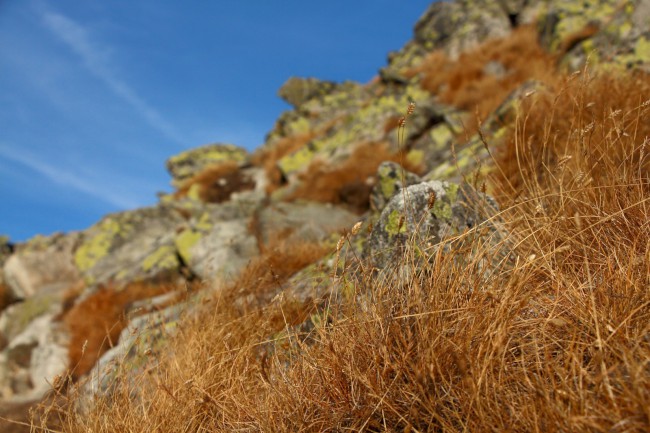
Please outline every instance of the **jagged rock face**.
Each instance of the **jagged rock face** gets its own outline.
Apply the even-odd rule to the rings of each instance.
[[[173,177],[172,184],[178,187],[184,182],[210,165],[220,163],[231,161],[241,163],[245,161],[248,156],[248,152],[243,148],[230,144],[212,144],[186,151],[170,158],[166,164],[168,170]]]
[[[513,26],[524,21],[520,16],[525,15],[526,1],[516,1],[504,2],[493,0],[469,1],[464,0],[451,2],[434,2],[415,25],[413,40],[406,44],[404,48],[397,52],[389,55],[389,66],[381,70],[382,77],[387,80],[402,79],[400,70],[418,64],[426,53],[438,49],[443,49],[450,57],[455,58],[463,51],[468,49],[489,38],[503,37],[509,33]]]
[[[64,290],[78,281],[81,276],[74,262],[74,252],[83,237],[82,233],[71,233],[66,235],[62,234],[57,234],[47,237],[40,236],[33,238],[28,242],[17,247],[15,252],[7,259],[4,265],[4,272],[5,278],[15,298],[24,298],[42,290]]]

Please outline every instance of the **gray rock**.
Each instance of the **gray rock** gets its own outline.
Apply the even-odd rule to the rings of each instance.
[[[333,233],[341,231],[352,226],[359,219],[357,215],[342,208],[327,204],[312,202],[288,203],[281,202],[271,204],[259,213],[259,229],[263,242],[267,243],[273,234],[277,234],[290,230],[289,237],[306,241],[321,241]]]
[[[383,269],[403,262],[407,246],[416,245],[422,250],[435,246],[442,240],[476,226],[485,220],[485,215],[497,206],[492,199],[477,192],[467,185],[459,185],[438,181],[429,181],[407,187],[403,192],[394,196],[382,211],[364,248],[364,256],[369,258],[375,267]]]
[[[191,311],[197,300],[192,300],[174,305],[158,311],[133,318],[129,324],[121,333],[117,344],[103,355],[89,374],[81,383],[80,393],[75,403],[81,411],[89,410],[92,406],[95,397],[109,395],[118,380],[127,381],[141,373],[143,368],[155,365],[159,356],[166,350],[166,340],[176,332],[178,323],[182,316]]]
[[[414,66],[422,60],[427,53],[439,49],[444,50],[449,57],[453,59],[457,58],[460,53],[477,45],[487,39],[492,38],[504,37],[510,32],[519,15],[523,12],[526,2],[514,1],[505,3],[498,0],[482,0],[478,1],[459,0],[451,2],[436,2],[432,3],[416,24],[414,30],[414,38],[400,50],[391,56],[388,68],[397,71]]]
[[[375,212],[379,212],[383,209],[393,196],[401,191],[403,187],[412,185],[422,182],[421,178],[415,174],[405,170],[398,164],[392,162],[382,162],[378,168],[377,175],[377,182],[372,191],[370,199],[371,205],[371,209]]]
[[[222,204],[207,206],[200,216],[192,218],[190,222],[174,239],[175,246],[185,265],[196,275],[204,279],[223,278],[231,278],[237,275],[250,260],[259,254],[257,240],[249,230],[249,221],[258,206],[254,203],[230,202]]]
[[[48,314],[34,319],[24,330],[11,341],[0,357],[0,368],[5,374],[0,377],[0,387],[5,393],[4,398],[10,397],[15,401],[17,397],[23,400],[31,400],[40,398],[50,389],[55,378],[65,372],[69,362],[68,358],[67,337],[60,324],[53,322],[54,315]],[[9,391],[12,395],[5,395]]]
[[[83,241],[75,251],[75,263],[88,285],[94,286],[111,282],[119,284],[132,281],[140,281],[171,277],[179,273],[181,265],[174,243],[175,231],[185,220],[170,206],[159,205],[152,207],[112,214],[105,217],[98,223],[85,231]]]
[[[81,276],[74,262],[74,252],[82,238],[81,233],[74,233],[67,234],[58,233],[51,236],[37,236],[31,239],[26,243],[17,246],[14,253],[4,262],[4,278],[11,289],[14,297],[19,298],[25,298],[45,289],[53,287],[57,290],[64,290],[80,280]]]

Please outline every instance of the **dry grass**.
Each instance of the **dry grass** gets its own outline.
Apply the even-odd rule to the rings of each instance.
[[[526,114],[517,124],[517,130],[502,149],[498,149],[498,165],[501,171],[498,181],[501,189],[508,195],[515,196],[520,192],[541,194],[544,186],[553,185],[557,188],[576,189],[588,181],[593,189],[597,189],[602,182],[606,184],[624,179],[630,183],[629,176],[647,173],[650,168],[649,162],[641,157],[644,152],[648,152],[646,139],[650,134],[650,124],[646,119],[650,97],[650,76],[641,74],[620,76],[612,75],[590,76],[585,71],[557,83],[553,92],[545,92],[531,99],[524,101]],[[629,172],[631,164],[640,164],[635,174]]]
[[[69,332],[70,340],[68,345],[70,362],[69,367],[69,377],[75,381],[89,372],[104,353],[116,344],[121,332],[128,323],[125,314],[129,306],[134,302],[178,289],[172,285],[145,283],[131,283],[124,287],[117,288],[110,286],[101,288],[96,292],[76,304],[63,314],[62,319]]]
[[[414,244],[418,265],[406,253],[400,265],[412,267],[410,277],[397,282],[389,275],[381,280],[366,268],[349,265],[344,273],[332,280],[332,286],[346,285],[356,296],[332,297],[326,308],[312,309],[282,297],[260,306],[258,288],[274,286],[278,270],[263,272],[290,262],[291,249],[266,255],[269,261],[252,267],[245,279],[217,293],[203,314],[183,326],[166,359],[136,382],[118,382],[114,394],[98,398],[89,413],[67,412],[65,432],[188,431],[258,432],[389,431],[414,432],[522,432],[526,431],[641,432],[650,430],[650,185],[648,174],[648,125],[650,121],[646,77],[623,76],[570,81],[555,93],[525,107],[507,151],[496,159],[504,173],[497,183],[504,210],[495,218],[508,234],[499,245],[474,243],[470,250],[443,254]],[[490,271],[484,259],[494,257],[498,249],[510,250],[512,260]],[[244,287],[239,299],[248,299],[247,309],[232,303],[232,292]],[[311,326],[293,326],[309,315]]]
[[[262,246],[261,255],[252,260],[238,278],[219,289],[221,298],[228,302],[245,299],[245,302],[238,303],[248,309],[253,306],[258,307],[269,301],[272,296],[283,289],[287,279],[300,270],[322,258],[332,249],[321,243],[301,241],[289,242],[285,240],[290,233],[286,232],[273,235],[267,244]]]
[[[369,198],[378,166],[385,161],[393,161],[402,164],[406,170],[420,174],[422,166],[410,163],[403,153],[390,151],[390,144],[383,142],[369,142],[357,145],[348,158],[341,162],[331,165],[325,163],[321,160],[317,159],[311,162],[309,166],[301,176],[299,185],[287,198],[287,200],[304,199],[327,203],[345,204],[358,212],[365,212],[369,207]]]
[[[242,171],[237,162],[231,161],[211,165],[184,182],[175,194],[176,198],[186,197],[192,188],[197,188],[197,193],[200,200],[207,203],[219,203],[230,199],[231,194],[235,192],[252,189],[256,186],[253,181]]]
[[[555,81],[555,57],[546,52],[539,44],[537,31],[532,26],[523,26],[516,29],[508,37],[488,41],[476,48],[461,54],[457,60],[451,60],[441,51],[432,52],[419,66],[407,72],[407,76],[422,74],[422,87],[439,97],[441,101],[476,114],[483,120],[498,107],[509,94],[527,80],[536,80],[548,83]],[[503,76],[491,74],[485,71],[489,64],[503,66]]]

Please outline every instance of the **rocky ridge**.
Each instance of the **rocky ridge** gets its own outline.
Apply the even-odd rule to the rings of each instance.
[[[230,281],[280,236],[294,241],[329,242],[333,249],[338,238],[360,220],[368,234],[355,247],[379,268],[389,265],[406,238],[416,232],[435,241],[473,227],[497,207],[493,200],[464,181],[489,157],[482,143],[487,139],[497,147],[514,118],[521,100],[546,87],[534,74],[527,75],[496,57],[485,62],[479,79],[489,76],[507,90],[506,96],[495,103],[478,131],[473,112],[440,96],[447,89],[427,87],[431,58],[445,58],[448,66],[486,40],[509,37],[516,31],[533,32],[556,68],[581,69],[587,61],[595,68],[650,70],[650,0],[622,2],[588,1],[483,0],[479,3],[459,0],[433,3],[415,25],[414,38],[400,50],[389,55],[387,65],[368,84],[327,82],[312,78],[290,77],[278,94],[294,107],[280,116],[263,145],[252,154],[232,144],[210,144],[170,158],[167,164],[176,193],[161,196],[158,205],[109,215],[91,227],[79,232],[37,237],[16,246],[0,237],[0,286],[3,297],[0,324],[0,397],[10,402],[36,400],[77,366],[71,356],[71,326],[65,315],[104,292],[123,292],[121,309],[130,319],[112,349],[105,345],[95,353],[103,374],[89,383],[90,393],[108,391],[111,377],[123,369],[138,369],[137,354],[153,350],[164,351],[164,340],[204,292],[215,288],[201,288],[175,300],[173,292],[184,292],[198,281]],[[300,283],[306,273],[331,272],[309,268],[299,272],[288,285],[295,296],[303,299],[321,297],[317,284]],[[173,287],[172,295],[153,296],[141,291],[144,284]],[[399,122],[412,102],[416,107],[403,129]],[[407,204],[416,208],[410,219],[401,212]],[[323,259],[323,266],[333,267],[331,256]],[[114,360],[132,359],[118,368]]]

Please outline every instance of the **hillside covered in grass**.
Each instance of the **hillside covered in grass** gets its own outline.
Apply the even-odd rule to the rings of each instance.
[[[153,207],[109,215],[85,231],[35,238],[22,245],[0,244],[1,296],[0,407],[7,431],[120,432],[380,432],[501,432],[554,431],[641,432],[650,430],[650,1],[458,1],[433,3],[416,24],[413,38],[367,83],[323,81],[292,76],[278,93],[295,108],[280,116],[263,145],[251,154],[233,144],[211,144],[172,157],[166,162],[176,190]]]

